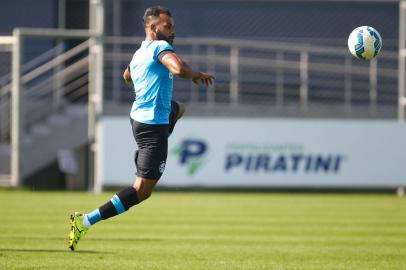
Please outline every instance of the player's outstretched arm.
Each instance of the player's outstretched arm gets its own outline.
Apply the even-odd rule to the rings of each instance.
[[[195,71],[188,66],[176,53],[168,51],[164,51],[166,52],[160,54],[158,58],[162,63],[164,65],[168,68],[171,73],[185,79],[191,79],[194,83],[198,84],[199,81],[207,86],[212,83],[215,78],[213,75],[201,72]]]

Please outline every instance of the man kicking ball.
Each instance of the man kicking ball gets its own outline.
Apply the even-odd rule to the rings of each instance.
[[[139,49],[135,52],[131,61],[123,76],[126,81],[134,83],[135,99],[131,110],[130,119],[133,133],[138,149],[135,154],[135,161],[137,172],[134,184],[125,188],[114,195],[111,200],[88,214],[76,212],[70,216],[71,229],[69,235],[69,249],[75,250],[80,239],[86,234],[90,227],[98,222],[120,214],[126,211],[131,207],[147,199],[164,171],[166,163],[168,148],[168,138],[179,118],[183,115],[186,107],[182,104],[172,100],[173,84],[173,74],[185,79],[190,79],[195,83],[201,82],[207,86],[212,83],[214,79],[212,75],[192,70],[175,52],[172,46],[175,36],[174,22],[169,10],[159,6],[147,8],[143,17],[146,36]]]

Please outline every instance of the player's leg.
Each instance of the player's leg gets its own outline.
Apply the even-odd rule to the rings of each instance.
[[[181,103],[182,102],[172,100],[171,103],[171,112],[169,118],[169,136],[171,135],[173,131],[177,121],[183,116],[186,110],[186,108],[185,104]]]
[[[138,146],[134,159],[137,171],[137,177],[133,186],[126,187],[113,196],[111,200],[92,212],[86,215],[83,222],[86,227],[96,223],[127,211],[131,207],[141,202],[149,197],[155,184],[160,178],[164,170],[167,156],[167,137],[166,137],[168,125],[151,125],[140,123],[135,121],[131,121],[134,136]]]
[[[152,191],[158,180],[155,180],[142,177],[137,177],[134,185],[125,188],[115,194],[112,199],[93,211],[87,214],[75,213],[71,215],[71,231],[69,237],[69,247],[71,250],[75,250],[77,243],[87,232],[89,227],[102,220],[104,220],[123,213],[133,206],[145,200],[150,197]]]
[[[134,136],[138,146],[138,149],[135,153],[134,161],[137,169],[137,177],[133,185],[125,188],[114,195],[112,199],[97,209],[85,216],[84,221],[85,226],[89,226],[94,224],[101,220],[107,219],[116,215],[120,214],[149,197],[155,184],[160,178],[164,170],[167,156],[167,137],[166,137],[168,125],[151,125],[140,123],[135,121],[131,121]]]
[[[87,214],[84,214],[76,212],[72,214],[70,219],[71,229],[69,235],[69,240],[68,247],[73,251],[81,238],[86,234],[90,226],[95,224],[100,221],[110,218],[117,215],[121,214],[126,211],[131,207],[141,202],[141,201],[138,197],[137,190],[132,186],[128,186],[115,194],[110,200],[98,208]]]
[[[150,197],[152,191],[158,180],[156,180],[138,176],[135,181],[133,186],[127,187],[116,193],[112,198],[112,199],[97,209],[90,213],[85,215],[84,220],[84,225],[88,227],[98,222],[98,221],[107,219],[120,214],[126,211],[133,206],[140,203]]]
[[[135,162],[137,169],[137,177],[134,185],[125,188],[118,192],[107,202],[98,208],[87,214],[76,213],[72,214],[70,222],[71,224],[71,230],[69,236],[69,249],[74,250],[78,242],[86,233],[89,227],[101,221],[123,213],[133,206],[150,197],[152,191],[154,187],[164,171],[167,155],[167,139],[168,125],[150,125],[139,123],[135,121],[131,121],[135,138],[139,148],[136,152],[135,157]]]

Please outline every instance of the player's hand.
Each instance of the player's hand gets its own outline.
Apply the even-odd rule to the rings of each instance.
[[[199,75],[192,79],[192,81],[196,84],[198,84],[200,80],[200,82],[207,86],[212,84],[215,77],[212,75],[206,73],[200,72],[197,74]]]

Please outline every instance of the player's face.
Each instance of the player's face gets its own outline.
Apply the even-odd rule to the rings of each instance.
[[[172,18],[166,14],[160,14],[160,20],[156,28],[156,34],[158,39],[167,41],[171,46],[173,42],[176,35],[175,29],[174,22]]]

